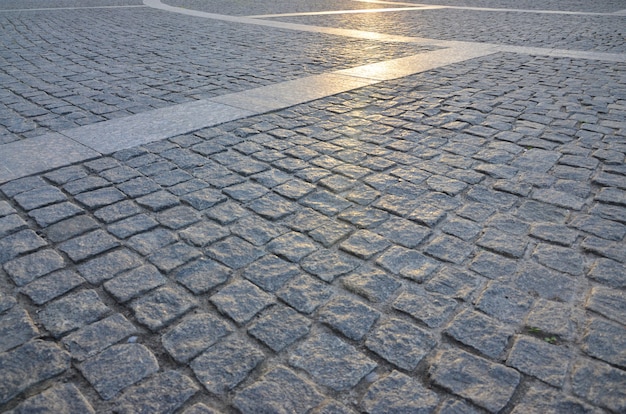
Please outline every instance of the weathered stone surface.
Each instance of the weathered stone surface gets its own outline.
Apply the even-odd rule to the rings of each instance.
[[[468,272],[465,272],[452,267],[445,267],[434,275],[424,286],[426,290],[438,293],[456,299],[460,299],[466,301],[471,298],[482,283],[482,279]]]
[[[254,368],[264,360],[265,356],[256,346],[251,344],[249,341],[237,336],[229,336],[211,347],[191,362],[190,366],[196,376],[203,386],[210,392],[218,395],[222,395],[232,389],[244,380]]]
[[[517,371],[472,355],[466,352],[458,350],[444,350],[436,354],[429,372],[434,383],[448,390],[453,393],[469,400],[493,413],[499,412],[508,403],[520,382],[521,376]]]
[[[176,360],[183,363],[188,361],[196,356],[225,336],[233,332],[233,326],[226,321],[212,314],[206,313],[197,313],[186,318],[172,328],[162,336],[162,344],[169,354]]]
[[[0,352],[4,352],[22,344],[35,337],[39,334],[38,330],[27,311],[19,307],[15,306],[8,312],[0,316]]]
[[[365,344],[367,348],[374,352],[386,360],[402,369],[408,370],[412,370],[416,368],[418,364],[436,344],[435,338],[429,333],[416,326],[402,320],[395,318],[390,318],[379,323],[367,336]]]
[[[295,277],[278,291],[276,294],[278,297],[297,310],[306,314],[310,314],[321,305],[327,302],[333,294],[328,285],[310,276],[304,274]]]
[[[314,385],[298,376],[292,370],[279,366],[265,374],[257,381],[237,393],[233,402],[235,407],[245,414],[267,413],[286,414],[298,412],[306,412],[320,403],[324,398]]]
[[[210,298],[211,302],[223,313],[238,323],[243,324],[247,322],[262,310],[274,302],[274,298],[253,284],[245,280],[238,280],[223,288],[217,293]]]
[[[591,356],[626,369],[626,328],[618,324],[614,323],[599,318],[595,318],[589,321],[584,335],[582,339],[582,350]]]
[[[437,405],[438,401],[437,395],[433,392],[427,389],[414,379],[397,371],[394,371],[386,377],[372,384],[363,398],[361,404],[365,412],[373,414],[394,413],[406,413],[425,414],[433,412]]]
[[[626,410],[626,373],[622,370],[617,369],[603,363],[587,359],[581,359],[574,365],[572,373],[572,389],[574,394],[596,405],[607,408],[616,412],[622,412]]]
[[[47,304],[39,315],[40,320],[46,329],[57,337],[95,321],[99,319],[110,310],[102,301],[94,290],[85,290],[79,292],[70,294]]]
[[[4,264],[10,260],[15,258],[21,254],[31,252],[47,245],[46,241],[37,235],[34,231],[27,229],[28,230],[23,230],[0,239],[0,264]]]
[[[622,288],[626,287],[626,265],[623,265],[613,260],[602,258],[595,261],[587,275],[590,278],[600,282],[608,286],[619,288]]]
[[[531,337],[517,336],[506,363],[524,373],[538,378],[547,383],[559,388],[563,386],[567,372],[570,353],[566,348],[556,345]]]
[[[490,358],[497,358],[504,350],[507,346],[510,338],[513,334],[513,330],[500,323],[496,320],[473,310],[466,310],[456,316],[450,324],[446,327],[445,333],[458,341],[475,349]]]
[[[149,349],[140,344],[119,344],[109,348],[89,359],[79,366],[80,371],[103,399],[108,400],[116,396],[120,391],[158,371],[159,365],[155,357]]]
[[[84,279],[76,273],[70,270],[60,270],[38,279],[19,290],[29,297],[35,304],[40,305],[50,301],[84,283]]]
[[[368,266],[364,266],[347,276],[341,279],[342,284],[350,291],[364,297],[372,302],[383,302],[392,295],[395,291],[401,287],[401,283],[380,269]]]
[[[591,295],[587,301],[586,308],[590,309],[603,315],[624,325],[626,325],[626,294],[624,291],[616,290],[598,286],[591,289]]]
[[[131,323],[121,314],[115,314],[111,316],[81,328],[65,337],[62,342],[73,358],[80,361],[93,356],[110,346],[129,336],[137,333],[135,326]]]
[[[422,289],[415,288],[401,293],[392,304],[393,308],[406,313],[430,327],[439,327],[448,319],[458,304],[455,300],[439,294],[427,292]]]
[[[377,258],[376,263],[386,270],[394,274],[399,275],[419,283],[425,281],[439,266],[435,260],[429,258],[414,250],[405,248],[398,246],[392,246]]]
[[[49,240],[56,242],[61,242],[80,235],[92,230],[99,228],[99,223],[88,215],[78,215],[56,223],[50,226],[46,230],[46,234]]]
[[[179,242],[162,247],[151,254],[147,259],[163,272],[167,273],[179,266],[180,266],[192,260],[201,256],[201,252],[183,242]]]
[[[526,266],[521,268],[514,284],[521,290],[538,296],[547,299],[554,300],[569,301],[576,295],[581,285],[580,280],[564,273],[556,272],[540,265],[531,263]]]
[[[332,327],[347,337],[354,340],[360,340],[370,329],[380,316],[379,312],[367,305],[359,301],[347,296],[336,296],[319,310],[318,315],[320,321]]]
[[[233,269],[239,269],[251,263],[264,255],[264,252],[260,249],[238,237],[233,236],[210,246],[207,251],[208,255]]]
[[[580,317],[581,311],[574,310],[571,306],[565,303],[557,302],[543,299],[539,299],[533,305],[526,319],[526,326],[530,328],[535,328],[540,330],[543,335],[554,336],[567,340],[572,340],[576,333]]]
[[[248,329],[248,333],[262,342],[276,352],[279,352],[310,332],[311,321],[289,307],[279,305],[272,308],[256,320]]]
[[[78,266],[78,270],[82,277],[92,284],[97,285],[104,281],[116,276],[118,274],[136,267],[140,265],[141,261],[138,255],[127,249],[122,249],[110,252],[82,264]]]
[[[517,259],[521,258],[524,254],[528,241],[525,237],[511,235],[494,228],[487,228],[477,242],[478,245],[487,249],[503,255]]]
[[[529,310],[533,301],[531,297],[518,290],[506,285],[496,282],[490,282],[477,300],[476,307],[487,314],[501,320],[506,323],[513,324],[518,323],[522,320]]]
[[[538,262],[549,268],[576,276],[581,275],[583,271],[583,257],[577,252],[567,248],[545,244],[538,244],[532,255]]]
[[[360,265],[360,261],[356,260],[350,256],[326,250],[321,250],[308,256],[302,261],[301,266],[304,270],[324,281],[330,283],[337,277],[352,271]]]
[[[102,230],[96,230],[91,232],[64,242],[59,245],[59,249],[67,254],[73,262],[79,262],[101,253],[105,252],[119,246],[119,242],[113,236]]]
[[[141,412],[172,413],[180,407],[199,390],[199,387],[188,377],[176,371],[171,370],[157,374],[144,383],[126,390],[116,402],[115,411],[121,413],[137,413],[139,409]]]
[[[165,284],[167,280],[153,265],[144,265],[122,274],[104,283],[104,289],[120,302],[126,302],[149,291]]]
[[[51,414],[58,413],[76,413],[95,414],[95,411],[88,401],[76,387],[72,384],[60,384],[49,388],[43,392],[25,400],[12,410],[6,412],[11,414],[34,413],[47,413]]]
[[[300,233],[294,232],[290,232],[280,236],[273,240],[267,245],[267,249],[279,256],[283,257],[292,262],[297,262],[318,249],[318,246],[306,236]]]
[[[4,264],[4,268],[16,285],[22,286],[42,276],[62,268],[65,264],[64,260],[56,251],[46,249],[13,260]]]
[[[443,261],[450,262],[457,264],[461,264],[473,251],[473,247],[468,243],[456,237],[445,235],[440,235],[432,240],[424,250],[427,254]]]
[[[53,343],[36,340],[29,342],[22,346],[11,351],[0,354],[0,378],[4,378],[0,383],[0,404],[5,403],[32,386],[62,373],[70,368],[70,356]]]
[[[297,347],[289,357],[289,363],[293,366],[305,370],[318,382],[337,391],[345,390],[354,386],[378,365],[349,345],[332,335],[324,333],[320,333],[313,336]]]
[[[593,407],[576,398],[564,395],[547,386],[535,384],[514,407],[512,413],[515,414],[523,414],[531,412],[552,413],[591,414],[596,411]]]
[[[138,322],[146,326],[153,331],[158,331],[183,315],[192,309],[198,306],[198,301],[186,291],[182,289],[163,286],[131,302],[130,306],[133,311]]]
[[[286,261],[274,255],[266,255],[247,267],[241,275],[268,292],[272,292],[280,288],[288,281],[295,276],[301,273],[300,269],[296,265]]]
[[[205,293],[228,280],[231,274],[231,270],[215,261],[204,257],[181,267],[174,272],[174,279],[196,294]]]

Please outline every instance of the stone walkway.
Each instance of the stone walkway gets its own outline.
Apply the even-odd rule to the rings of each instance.
[[[262,1],[138,0],[0,0],[0,412],[101,413],[624,413],[626,402],[626,2],[433,0],[427,4],[371,0]]]

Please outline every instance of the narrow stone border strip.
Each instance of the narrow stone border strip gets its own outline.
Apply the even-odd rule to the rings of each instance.
[[[147,6],[143,5],[120,5],[118,6],[96,6],[74,7],[67,7],[45,8],[39,8],[17,9],[1,9],[0,13],[9,12],[19,12],[42,11],[72,10],[98,9],[107,9],[130,8],[143,8]]]
[[[313,16],[333,15],[344,14],[359,14],[374,13],[395,12],[402,11],[419,10],[437,8],[441,7],[402,7],[400,8],[391,8],[369,9],[338,10],[330,11],[310,12],[288,13],[277,14],[255,15],[245,16],[249,18],[267,18],[290,17]]]

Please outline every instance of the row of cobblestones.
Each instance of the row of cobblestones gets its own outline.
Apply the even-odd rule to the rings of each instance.
[[[127,150],[0,186],[0,391],[0,411],[25,412],[44,406],[58,412],[168,412],[197,413],[242,412],[386,413],[391,412],[624,412],[626,408],[626,295],[624,239],[626,235],[626,89],[625,68],[589,61],[501,54],[467,62]]]

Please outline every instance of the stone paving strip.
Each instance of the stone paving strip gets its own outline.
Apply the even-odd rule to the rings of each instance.
[[[0,412],[101,413],[434,413],[626,413],[626,63],[619,54],[507,47],[445,40],[444,48],[196,101],[1,145],[0,149],[25,146],[43,167],[0,182]],[[66,149],[41,151],[47,140]],[[97,138],[102,131],[115,138],[105,143]],[[20,171],[16,158],[6,157],[11,168]]]

